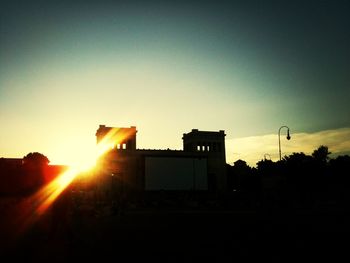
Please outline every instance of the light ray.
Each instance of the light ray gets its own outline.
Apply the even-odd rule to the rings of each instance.
[[[17,206],[22,208],[20,214],[14,224],[16,225],[18,234],[22,233],[27,229],[41,217],[42,217],[54,202],[72,183],[79,175],[96,167],[97,159],[105,153],[113,149],[117,143],[122,141],[130,135],[126,132],[121,132],[121,130],[117,128],[111,128],[106,134],[100,142],[98,143],[94,153],[85,153],[85,156],[92,156],[95,158],[85,158],[83,162],[74,162],[74,159],[67,170],[63,172],[51,181],[38,190],[38,191]]]

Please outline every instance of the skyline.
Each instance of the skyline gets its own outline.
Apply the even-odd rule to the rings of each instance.
[[[313,133],[291,133],[292,139],[298,142],[296,144],[286,140],[286,135],[281,130],[281,145],[282,157],[294,153],[304,152],[305,154],[309,155],[321,145],[327,146],[331,152],[330,157],[333,158],[340,155],[350,155],[350,142],[348,139],[350,136],[350,128],[343,128],[345,129],[329,130]],[[256,163],[264,159],[269,159],[273,161],[278,161],[279,157],[278,134],[267,134],[266,135],[245,137],[225,140],[226,148],[226,162],[231,165],[238,160],[244,160],[252,167],[256,167]],[[67,154],[65,146],[58,148],[53,157],[59,160],[60,156],[65,155],[65,161],[57,162],[52,162],[51,156],[48,156],[51,164],[75,164],[70,162],[72,159],[77,164],[92,164],[95,160],[98,149],[96,142],[96,138],[88,144],[81,144],[82,149],[72,149]],[[177,150],[183,150],[182,142],[181,138],[178,138],[179,146],[175,148],[163,147],[140,147],[137,144],[137,149],[166,150],[164,149]],[[83,148],[85,155],[77,156],[77,153],[81,153]],[[137,142],[140,134],[137,129]],[[0,156],[5,158],[10,156]],[[17,158],[22,158],[22,156],[17,156]],[[299,149],[302,144],[302,150]],[[71,139],[74,140],[73,136]]]
[[[251,164],[266,153],[278,160],[278,129],[283,125],[290,127],[292,139],[287,142],[283,130],[281,134],[282,155],[294,152],[309,153],[321,144],[328,146],[331,152],[337,154],[350,153],[349,83],[350,39],[349,3],[345,1],[316,1],[285,3],[263,2],[216,2],[140,3],[98,2],[92,1],[71,3],[63,1],[59,3],[34,2],[26,3],[4,2],[1,12],[0,33],[0,124],[0,157],[22,157],[32,151],[42,152],[54,163],[69,164],[69,160],[95,147],[95,132],[99,124],[121,127],[137,126],[138,132],[138,148],[182,149],[182,134],[194,129],[218,131],[226,130],[226,157],[228,164],[241,158]]]

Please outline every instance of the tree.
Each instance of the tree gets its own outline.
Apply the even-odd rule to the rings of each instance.
[[[29,165],[35,167],[43,167],[48,165],[50,161],[49,160],[46,156],[38,152],[32,152],[23,157],[23,164],[25,165]]]
[[[49,163],[49,159],[44,155],[38,152],[32,152],[27,154],[27,155],[23,157],[23,163],[24,173],[25,175],[23,179],[24,181],[24,187],[26,192],[28,193],[32,193],[38,190],[45,182],[45,171],[47,168]]]
[[[318,161],[322,163],[326,163],[328,161],[329,157],[328,155],[332,154],[329,151],[327,146],[321,145],[312,153],[313,158],[317,161]]]

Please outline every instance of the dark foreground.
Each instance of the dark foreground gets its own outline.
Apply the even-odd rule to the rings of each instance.
[[[350,215],[340,211],[269,211],[191,210],[138,210],[134,209],[121,214],[101,213],[102,214],[81,213],[74,216],[68,225],[60,225],[57,232],[53,233],[50,224],[36,224],[15,241],[2,240],[2,260],[5,256],[12,261],[25,262],[62,262],[107,261],[133,262],[141,260],[145,262],[250,262],[263,260],[267,262],[297,262],[304,261],[313,262],[321,260],[328,262],[350,262],[349,242],[350,226]]]

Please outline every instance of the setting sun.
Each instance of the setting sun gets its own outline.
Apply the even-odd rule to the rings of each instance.
[[[301,259],[339,261],[338,256],[350,257],[342,240],[349,235],[350,171],[350,1],[260,1],[102,1],[12,1],[0,1],[0,255],[3,262],[101,261],[113,259],[123,261],[166,261],[177,262],[210,259],[218,261],[280,261]]]
[[[74,155],[67,163],[69,163],[68,169],[60,174],[50,182],[45,185],[30,197],[26,202],[29,206],[24,204],[24,208],[18,220],[20,220],[20,226],[18,229],[19,232],[25,231],[30,226],[37,221],[39,217],[45,213],[59,196],[67,189],[78,176],[85,174],[95,168],[98,158],[106,152],[118,146],[125,138],[128,134],[116,128],[107,129],[99,138],[99,140],[95,148],[88,151],[82,151],[78,154]]]

